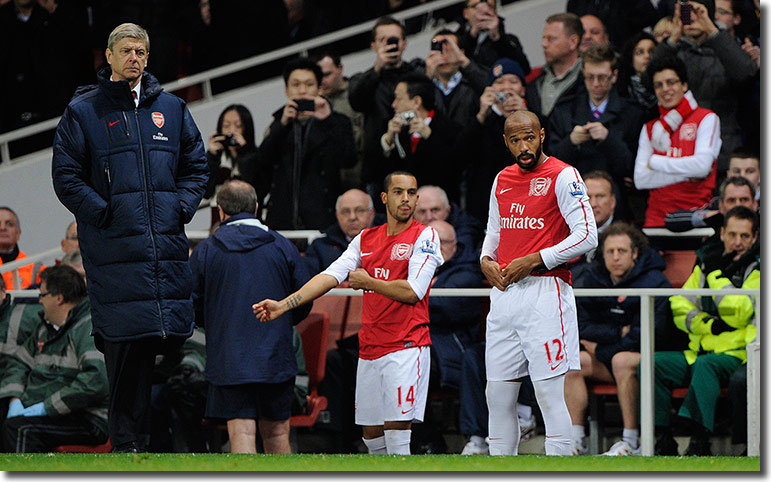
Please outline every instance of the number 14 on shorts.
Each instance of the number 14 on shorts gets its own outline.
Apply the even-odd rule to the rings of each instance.
[[[410,411],[414,405],[415,400],[414,397],[414,386],[410,386],[406,392],[406,397],[404,398],[404,402],[409,402],[411,406]],[[398,407],[402,407],[402,402],[403,398],[402,397],[403,391],[400,385],[397,389],[397,395]],[[407,413],[409,410],[405,411],[402,411],[403,414]]]

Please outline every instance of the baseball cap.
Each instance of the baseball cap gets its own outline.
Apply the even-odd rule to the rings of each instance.
[[[491,85],[498,78],[506,74],[513,74],[519,77],[523,85],[526,83],[525,78],[525,74],[519,63],[508,58],[501,58],[494,62],[488,73],[487,86]]]

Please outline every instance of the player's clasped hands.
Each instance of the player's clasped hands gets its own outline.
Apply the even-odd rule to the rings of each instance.
[[[493,286],[503,292],[509,285],[520,281],[530,274],[533,270],[541,264],[540,253],[533,253],[514,260],[505,267],[501,269],[497,262],[485,257],[481,263],[481,268],[483,273],[487,279]]]

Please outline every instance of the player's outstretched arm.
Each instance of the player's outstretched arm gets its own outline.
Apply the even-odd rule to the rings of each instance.
[[[272,321],[278,318],[286,312],[303,304],[310,302],[326,293],[330,290],[338,285],[337,279],[332,276],[322,273],[315,276],[298,290],[280,301],[267,299],[253,305],[253,311],[257,318],[262,322]]]
[[[389,281],[377,279],[372,277],[363,268],[359,268],[349,273],[349,279],[350,287],[354,289],[370,290],[394,300],[407,304],[416,304],[420,299],[415,292],[407,280],[395,280]]]

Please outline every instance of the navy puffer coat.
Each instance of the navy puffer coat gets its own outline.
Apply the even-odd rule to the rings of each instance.
[[[188,243],[183,228],[195,213],[208,181],[208,168],[201,136],[183,100],[163,91],[156,79],[148,73],[143,74],[139,106],[135,108],[128,81],[111,82],[111,69],[107,68],[99,72],[98,85],[82,89],[69,104],[57,128],[53,151],[52,173],[54,189],[59,199],[77,218],[80,247],[87,276],[94,331],[110,341],[125,341],[154,336],[189,336],[193,331],[192,277],[188,262]]]

